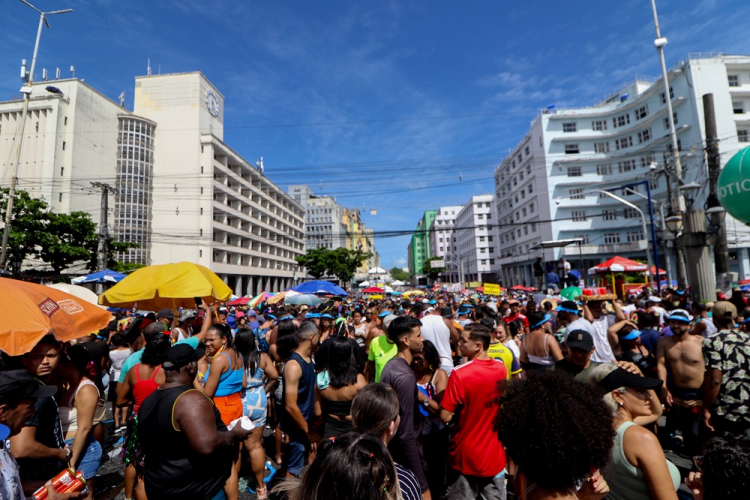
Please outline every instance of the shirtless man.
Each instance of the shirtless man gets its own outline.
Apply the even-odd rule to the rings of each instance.
[[[369,355],[369,348],[371,341],[379,336],[386,335],[382,325],[382,319],[392,314],[389,310],[384,309],[379,313],[377,317],[374,317],[372,323],[369,324],[366,329],[367,333],[365,350]],[[372,308],[369,308],[365,311],[371,311]]]
[[[699,391],[703,383],[705,369],[702,350],[703,336],[689,334],[691,318],[686,311],[677,309],[672,311],[667,320],[673,336],[661,338],[657,344],[657,375],[663,381],[661,401],[670,409],[667,418],[667,429],[679,440],[681,435],[684,440],[685,452],[694,454],[699,451],[698,432],[699,413],[702,397]]]

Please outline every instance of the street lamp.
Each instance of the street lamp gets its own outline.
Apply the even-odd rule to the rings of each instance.
[[[16,138],[16,145],[15,166],[13,175],[10,186],[5,218],[5,224],[3,232],[0,254],[0,267],[5,267],[7,264],[7,249],[15,192],[18,176],[22,143],[24,135],[26,119],[32,88],[35,67],[42,30],[42,26],[46,25],[49,30],[50,26],[47,20],[46,16],[68,13],[74,10],[68,9],[46,12],[41,11],[25,0],[19,0],[23,3],[33,9],[40,14],[38,29],[34,49],[31,66],[28,78],[26,80],[26,74],[21,75],[25,83],[21,90],[24,95],[24,104],[22,113],[20,126]]]
[[[695,200],[695,194],[703,187],[700,183],[694,182],[686,183],[679,187],[680,190],[687,199],[690,206]]]
[[[668,231],[676,236],[680,234],[682,230],[683,226],[683,219],[681,214],[669,214],[665,219],[666,226]]]

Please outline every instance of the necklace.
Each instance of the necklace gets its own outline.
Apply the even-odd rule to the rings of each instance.
[[[223,346],[217,351],[218,352],[211,357],[212,360],[222,353],[224,350],[225,346]]]

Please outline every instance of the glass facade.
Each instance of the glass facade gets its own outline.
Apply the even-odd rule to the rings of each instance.
[[[114,232],[117,242],[137,242],[141,247],[117,253],[116,260],[125,263],[137,263],[150,265],[152,207],[154,134],[155,123],[138,117],[124,115],[119,117],[118,136],[116,195]]]

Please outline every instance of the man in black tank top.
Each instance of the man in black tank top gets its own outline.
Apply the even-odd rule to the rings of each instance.
[[[234,444],[245,439],[251,432],[238,425],[228,431],[211,399],[192,386],[198,371],[197,362],[201,354],[187,344],[177,344],[169,349],[166,360],[162,365],[166,376],[166,383],[144,400],[139,411],[139,432],[145,455],[145,486],[147,497],[165,500],[200,500],[211,499],[221,491],[231,472]]]

